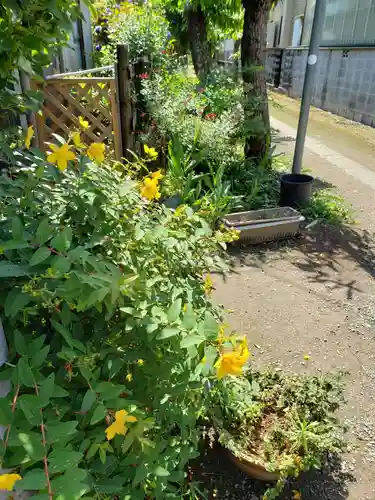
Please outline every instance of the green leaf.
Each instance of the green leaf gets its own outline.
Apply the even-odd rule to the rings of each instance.
[[[38,368],[43,364],[46,359],[48,355],[50,350],[50,346],[46,345],[48,346],[45,346],[33,355],[31,359],[31,366],[34,368]]]
[[[27,358],[23,357],[18,361],[17,366],[17,370],[20,382],[27,387],[33,387],[35,383],[35,380],[31,369],[29,365],[28,366]]]
[[[22,395],[18,400],[17,406],[21,408],[27,420],[30,424],[35,425],[40,424],[40,417],[39,410],[41,406],[39,397],[35,395]]]
[[[66,257],[58,255],[56,255],[52,258],[51,263],[51,268],[55,271],[53,272],[58,272],[64,274],[70,271],[71,263]]]
[[[14,346],[16,350],[17,353],[23,355],[27,355],[28,351],[26,341],[24,336],[19,330],[15,330],[14,332],[13,339]]]
[[[86,455],[86,459],[89,460],[94,457],[97,452],[98,452],[100,446],[101,445],[97,443],[93,443],[88,450]]]
[[[53,500],[78,500],[89,490],[89,486],[84,482],[87,476],[87,472],[80,469],[75,468],[74,470],[68,470],[62,475],[53,479],[51,483],[52,488],[54,493]]]
[[[175,336],[179,334],[179,329],[177,328],[169,328],[167,327],[162,330],[158,337],[160,339],[165,339],[170,337]]]
[[[180,345],[182,348],[186,348],[190,347],[194,345],[198,345],[202,343],[206,339],[202,336],[197,334],[196,335],[192,334],[194,335],[189,335],[184,338],[181,342]]]
[[[175,300],[173,304],[170,307],[167,314],[169,323],[172,323],[178,319],[181,311],[182,303],[182,299],[180,298],[176,300]]]
[[[71,332],[65,327],[61,324],[51,319],[51,323],[54,328],[61,334],[66,342],[71,348],[75,348],[79,350],[84,353],[86,352],[86,348],[85,347],[80,341],[73,339]]]
[[[136,435],[133,429],[131,429],[126,435],[124,441],[122,445],[122,453],[125,454],[131,446],[133,443],[136,437]]]
[[[0,400],[0,425],[5,425],[3,426],[9,425],[12,421],[13,415],[11,409],[11,404],[10,400],[6,397],[1,397]]]
[[[53,442],[57,441],[62,438],[64,439],[68,436],[73,434],[76,432],[76,428],[78,424],[78,421],[67,421],[69,422],[64,422],[53,424],[55,423],[48,423],[48,430],[47,434],[48,438],[48,442]]]
[[[28,266],[23,266],[15,264],[11,264],[7,261],[0,261],[0,278],[6,278],[24,276],[30,274],[30,270]]]
[[[106,450],[104,450],[104,449],[100,447],[99,450],[99,457],[102,463],[105,464],[106,460]]]
[[[24,228],[22,223],[19,217],[16,216],[12,218],[12,236],[14,240],[18,240],[19,241],[23,239]]]
[[[85,395],[82,402],[81,409],[80,411],[85,413],[89,411],[96,400],[96,392],[90,389],[85,393]]]
[[[218,334],[219,326],[217,321],[211,312],[207,311],[206,311],[205,315],[204,326],[204,331],[208,338],[215,339],[216,339]]]
[[[166,477],[170,475],[169,471],[164,468],[160,466],[157,466],[153,471],[152,473],[157,476],[160,477]]]
[[[23,476],[22,480],[16,482],[15,487],[16,491],[39,490],[43,490],[46,486],[46,478],[44,470],[38,469],[34,469],[29,471]]]
[[[196,315],[193,309],[191,304],[187,304],[186,311],[183,316],[182,322],[182,326],[186,329],[189,330],[193,329],[196,325]]]
[[[30,266],[34,266],[39,264],[46,260],[51,254],[51,252],[47,247],[43,246],[36,250],[30,260],[29,264]]]
[[[60,252],[64,252],[68,250],[70,247],[72,239],[72,229],[69,227],[65,227],[58,235],[53,238],[51,242],[51,246]]]
[[[5,314],[9,317],[13,317],[27,305],[30,301],[30,296],[16,289],[14,289],[9,293],[5,302],[4,310]]]
[[[51,238],[53,232],[53,228],[50,225],[48,219],[43,219],[41,223],[39,225],[36,232],[36,242],[41,245],[43,244]]]
[[[95,392],[96,392],[102,395],[103,399],[113,399],[119,396],[122,392],[126,391],[126,387],[123,385],[116,385],[110,382],[101,382],[94,387]]]
[[[49,403],[50,398],[53,396],[55,384],[55,375],[56,374],[52,373],[40,384],[39,392],[40,398],[42,402],[42,405],[45,406]]]
[[[112,477],[108,479],[104,479],[95,483],[95,490],[103,494],[110,494],[121,493],[123,490],[123,486],[125,482],[126,479],[123,477]],[[110,497],[113,498],[113,496]]]
[[[25,450],[31,459],[38,461],[42,459],[45,455],[46,451],[41,441],[41,435],[37,435],[37,438],[34,434],[26,433],[18,433],[18,437],[22,444]]]
[[[107,410],[104,405],[100,404],[99,404],[95,410],[91,419],[90,424],[91,425],[93,425],[104,419],[107,414]]]
[[[59,473],[63,472],[69,468],[76,466],[83,457],[83,454],[75,451],[60,449],[55,449],[48,455],[49,471],[52,474]]]

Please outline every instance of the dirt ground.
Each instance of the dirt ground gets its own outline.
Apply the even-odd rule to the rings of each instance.
[[[348,371],[346,396],[347,402],[341,416],[343,421],[349,425],[348,450],[341,464],[334,464],[322,472],[307,475],[288,487],[281,499],[292,499],[292,489],[300,490],[303,500],[375,500],[375,238],[375,185],[373,179],[375,144],[375,130],[356,124],[319,110],[312,110],[309,131],[310,141],[305,153],[304,164],[325,184],[340,192],[354,207],[357,225],[338,228],[317,225],[304,230],[300,238],[276,244],[233,249],[234,271],[224,279],[216,278],[214,299],[228,310],[228,321],[233,329],[246,334],[253,352],[252,363],[258,367],[271,366],[280,371],[312,374],[342,370]],[[205,460],[202,475],[205,483],[218,490],[210,495],[220,499],[236,499],[261,500],[265,485],[249,479],[230,464],[226,457],[214,450]],[[280,130],[279,135],[289,137],[277,145],[289,155],[293,147],[293,133],[298,115],[298,103],[283,96],[276,96],[283,106],[271,107],[272,115]],[[310,360],[304,361],[304,354],[310,354]]]

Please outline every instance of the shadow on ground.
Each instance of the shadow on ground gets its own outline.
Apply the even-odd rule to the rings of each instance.
[[[207,500],[261,500],[265,491],[270,485],[260,481],[252,479],[237,468],[229,459],[226,453],[221,447],[216,446],[209,450],[193,467],[193,478],[201,483],[199,488],[205,492]],[[344,500],[348,498],[348,485],[355,480],[352,475],[342,472],[340,461],[331,461],[324,471],[313,471],[302,474],[299,479],[288,483],[278,500],[290,500],[293,496],[293,490],[299,491],[303,500]]]
[[[326,284],[333,290],[341,289],[345,292],[348,299],[353,298],[354,294],[361,291],[359,280],[354,270],[362,269],[373,278],[375,277],[375,235],[367,231],[349,226],[334,226],[315,223],[313,227],[303,229],[301,235],[297,238],[255,246],[239,247],[232,247],[231,253],[235,260],[243,265],[250,265],[258,267],[274,258],[285,258],[284,252],[297,251],[288,261],[303,272],[306,280],[311,283]]]

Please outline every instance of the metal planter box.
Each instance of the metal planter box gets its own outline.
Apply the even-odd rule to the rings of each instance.
[[[279,207],[275,208],[235,213],[224,216],[221,220],[226,227],[240,231],[240,237],[238,241],[242,243],[254,244],[288,238],[296,235],[299,231],[299,226],[305,219],[299,212],[289,207]]]

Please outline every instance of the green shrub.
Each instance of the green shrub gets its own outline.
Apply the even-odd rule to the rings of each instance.
[[[301,210],[307,218],[317,220],[331,224],[354,223],[353,211],[344,198],[328,189],[323,189],[314,193],[314,194],[310,202],[304,207]]]
[[[127,44],[129,52],[129,58],[131,62],[135,62],[143,57],[147,57],[153,68],[161,68],[167,61],[167,51],[173,51],[172,41],[169,32],[168,23],[161,11],[150,4],[138,5],[126,2],[123,2],[119,7],[115,7],[101,11],[98,18],[97,25],[94,29],[94,36],[98,38],[98,49],[101,64],[106,65],[112,64],[115,60],[116,45],[121,44]],[[99,33],[95,33],[99,29]]]
[[[0,424],[7,426],[2,452],[2,467],[15,470],[24,478],[16,482],[16,489],[40,492],[39,498],[62,498],[143,498],[176,499],[182,496],[186,462],[196,456],[199,437],[196,420],[204,413],[203,383],[212,373],[218,350],[217,344],[219,313],[210,303],[202,278],[204,271],[226,267],[217,255],[218,244],[225,245],[228,236],[212,229],[188,207],[182,207],[174,214],[163,206],[140,199],[138,183],[104,164],[97,166],[84,156],[77,156],[62,173],[45,161],[42,154],[35,152],[18,154],[22,167],[14,174],[0,177],[0,276],[1,316],[9,347],[8,362],[1,368],[1,379],[12,381],[9,396],[0,399]],[[120,433],[112,439],[110,433],[116,430]]]
[[[228,104],[228,110],[221,104],[221,110],[215,108],[217,113],[213,112],[214,97],[210,101],[205,94],[197,85],[196,79],[191,79],[179,73],[154,75],[150,80],[143,81],[142,92],[154,124],[144,137],[144,141],[154,143],[163,149],[166,138],[167,142],[172,136],[176,136],[186,151],[190,152],[194,146],[194,151],[201,151],[201,160],[198,172],[209,172],[211,167],[215,169],[222,165],[226,171],[243,159],[243,149],[237,135],[242,116],[242,109],[239,99],[234,106]],[[197,128],[199,131],[199,138],[197,144],[196,139]]]

